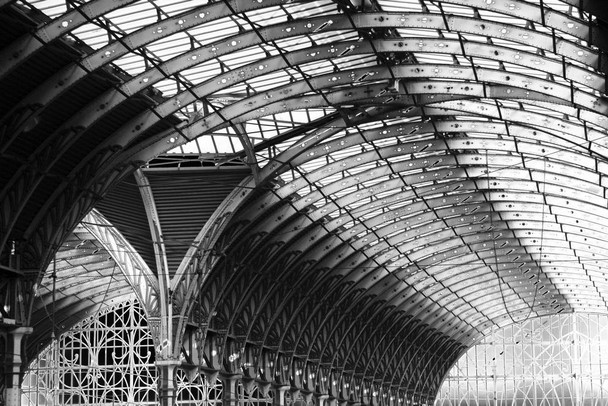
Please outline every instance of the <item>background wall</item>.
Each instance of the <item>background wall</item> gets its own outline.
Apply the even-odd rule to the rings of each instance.
[[[562,406],[577,405],[608,405],[608,315],[570,313],[532,319],[522,323],[492,330],[483,341],[470,349],[451,370],[441,388],[435,406],[470,405],[558,405]]]

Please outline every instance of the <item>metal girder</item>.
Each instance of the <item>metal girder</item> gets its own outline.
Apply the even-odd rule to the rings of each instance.
[[[96,293],[101,296],[107,291],[106,299],[106,303],[90,301],[84,301],[76,295],[66,297],[58,302],[57,310],[64,308],[69,308],[71,312],[58,312],[58,314],[63,315],[62,318],[54,321],[55,326],[48,321],[53,317],[51,315],[45,324],[39,323],[33,326],[36,339],[43,342],[50,339],[51,333],[54,329],[57,334],[68,330],[76,323],[87,317],[91,317],[91,313],[97,312],[107,306],[111,306],[114,299],[129,299],[133,293],[131,286],[125,286],[108,291],[107,286],[103,286],[98,288]],[[34,348],[35,351],[40,351],[45,348]],[[43,326],[50,324],[50,326],[43,330]],[[37,354],[29,354],[34,357]]]
[[[61,16],[55,19],[50,21],[38,28],[32,33],[26,34],[5,48],[0,53],[0,60],[6,61],[0,67],[0,80],[14,70],[18,68],[26,59],[31,58],[34,53],[42,48],[47,44],[100,16],[136,1],[134,0],[122,0],[115,2],[109,2],[102,0],[93,0],[77,8],[73,8]]]
[[[120,41],[114,41],[86,56],[80,61],[65,68],[50,79],[35,92],[23,100],[24,104],[29,104],[30,99],[42,105],[47,104],[62,91],[75,83],[89,73],[113,61],[123,55],[157,40],[204,23],[232,15],[231,8],[224,3],[213,3],[197,7],[186,12],[157,22],[152,29],[147,26],[121,38]],[[287,0],[268,0],[264,4],[254,3],[249,3],[245,6],[238,6],[237,1],[233,0],[232,8],[236,7],[240,12],[259,9],[271,5],[280,5]],[[25,52],[21,48],[18,53]],[[59,83],[58,87],[54,86]]]
[[[373,21],[378,19],[380,17],[372,16],[367,16],[359,17],[363,19],[364,20],[361,20],[363,25],[360,28],[365,27],[365,23],[371,24],[372,22]],[[463,21],[458,21],[460,27],[465,27],[465,29],[473,23],[467,23]],[[537,41],[529,42],[537,46],[542,43],[546,42],[548,44],[552,44],[552,42],[553,41]],[[205,128],[200,128],[202,129],[195,128],[193,132],[197,134],[201,134],[205,133]],[[579,54],[578,56],[577,54],[577,50],[573,49],[571,53],[573,54],[571,56],[575,59],[580,58]],[[179,105],[182,105],[187,104],[182,102],[182,100],[176,99],[173,101],[173,104],[177,105],[176,101],[178,100],[180,101]],[[504,28],[500,25],[496,24],[496,31],[500,31]],[[521,41],[521,38],[514,37],[514,38],[509,37],[508,39]],[[138,128],[143,129],[147,126],[141,126],[141,123],[138,123]],[[384,20],[382,21],[388,21],[388,16],[383,16]],[[548,49],[547,48],[548,51],[552,50],[552,46],[547,45]],[[340,16],[336,16],[336,22],[338,18],[344,18]],[[505,37],[504,34],[500,34],[499,37]],[[427,20],[433,20],[431,19],[427,17]],[[136,134],[140,133],[138,131],[137,129]],[[538,39],[536,38],[529,38],[532,39]],[[444,27],[438,27],[441,28],[446,28]],[[565,47],[564,49],[568,48],[569,47]],[[474,33],[478,33],[476,32],[471,32]],[[490,25],[493,23],[489,23]],[[187,138],[191,138],[190,136]],[[537,35],[538,33],[534,34]],[[334,24],[331,25],[334,26]],[[546,37],[549,38],[549,36]],[[221,114],[224,115],[224,113]],[[425,17],[420,17],[423,18]],[[188,92],[183,92],[186,93]],[[178,97],[180,96],[175,96]]]
[[[472,59],[471,66],[418,64],[393,66],[388,69],[374,68],[375,79],[384,82],[352,90],[354,97],[346,96],[343,91],[333,92],[337,86],[348,86],[353,81],[345,79],[349,72],[338,70],[328,75],[319,75],[271,90],[264,96],[260,93],[193,122],[179,126],[146,143],[138,144],[137,137],[150,126],[178,110],[180,106],[167,104],[195,99],[200,96],[209,97],[238,83],[237,70],[213,78],[206,84],[211,90],[207,93],[193,93],[188,90],[134,119],[129,126],[142,121],[145,125],[131,135],[132,127],[125,126],[109,138],[107,146],[119,139],[117,134],[128,134],[120,139],[120,145],[126,148],[98,168],[101,175],[112,173],[114,166],[129,160],[142,160],[181,142],[166,142],[172,137],[181,137],[183,141],[204,131],[209,132],[224,125],[224,121],[239,125],[249,119],[256,120],[269,114],[303,108],[308,105],[327,106],[341,106],[353,103],[353,111],[369,103],[408,103],[416,106],[411,114],[419,114],[424,122],[403,125],[410,130],[415,130],[412,137],[421,137],[448,132],[443,140],[436,139],[385,146],[384,142],[391,137],[405,137],[394,127],[387,127],[394,133],[384,136],[379,133],[387,128],[370,131],[360,131],[350,136],[343,136],[336,127],[329,129],[326,134],[311,129],[304,148],[293,147],[275,157],[283,160],[262,170],[262,185],[267,185],[292,167],[301,167],[299,180],[289,181],[268,194],[268,198],[250,198],[249,191],[235,192],[231,198],[219,211],[218,217],[198,234],[194,244],[199,246],[191,248],[175,276],[165,284],[173,291],[179,289],[186,290],[192,299],[196,295],[199,283],[207,282],[217,290],[208,294],[210,310],[218,310],[230,328],[238,329],[240,339],[253,330],[252,323],[263,318],[275,331],[285,327],[283,336],[279,336],[278,353],[287,340],[295,352],[290,359],[292,364],[303,363],[313,370],[317,351],[323,356],[322,343],[340,332],[345,338],[336,349],[340,348],[345,360],[351,364],[357,350],[371,356],[365,371],[380,371],[375,368],[385,360],[376,350],[391,339],[391,344],[386,346],[392,351],[398,338],[384,335],[371,339],[371,322],[348,326],[345,318],[336,317],[337,310],[331,309],[329,299],[332,292],[339,292],[352,300],[352,306],[345,306],[346,314],[361,310],[388,323],[402,311],[416,318],[408,319],[404,326],[420,326],[411,330],[409,337],[418,340],[426,339],[447,351],[458,345],[433,335],[430,330],[440,326],[440,321],[434,321],[443,315],[441,306],[447,306],[446,302],[436,294],[435,286],[454,293],[449,302],[451,307],[446,315],[453,322],[455,313],[478,328],[489,322],[510,315],[498,306],[491,307],[491,303],[497,303],[498,292],[483,297],[448,273],[463,269],[448,262],[462,260],[475,269],[485,268],[487,273],[477,280],[482,284],[492,280],[492,266],[505,265],[497,274],[496,284],[501,277],[510,291],[504,297],[515,313],[525,311],[530,303],[525,297],[522,301],[519,289],[509,287],[517,281],[502,274],[510,270],[517,271],[519,262],[527,265],[542,264],[542,254],[555,255],[560,261],[559,250],[564,248],[554,231],[565,224],[572,228],[566,230],[567,242],[580,257],[603,253],[600,233],[606,231],[598,226],[585,224],[584,228],[599,234],[586,245],[580,240],[585,232],[556,216],[568,217],[566,210],[574,204],[580,212],[591,211],[604,203],[605,193],[602,188],[594,185],[602,182],[598,159],[593,159],[591,150],[600,157],[606,156],[605,125],[599,120],[606,111],[605,101],[593,93],[602,87],[603,77],[595,72],[599,64],[595,59],[601,54],[574,42],[555,40],[554,35],[542,34],[533,30],[495,22],[485,22],[469,18],[429,13],[402,14],[378,13],[348,14],[305,20],[314,29],[318,29],[332,18],[328,31],[343,28],[350,31],[370,27],[388,27],[451,30],[527,44],[560,56],[562,61],[544,55],[510,50],[504,46],[441,38],[419,40],[422,46],[411,38],[365,41],[355,46],[350,55],[394,52],[398,49],[413,53],[420,52],[428,54],[459,55],[465,58],[480,58],[534,68],[537,61],[542,68],[538,71],[562,77],[567,80],[531,78],[525,75],[475,66]],[[514,8],[502,0],[491,3],[480,0],[473,1],[480,10],[498,11],[537,22],[587,41],[593,24],[525,2],[513,0]],[[396,357],[396,371],[424,369],[428,376],[419,371],[408,381],[409,376],[398,382],[399,376],[395,373],[391,382],[400,387],[409,387],[420,396],[430,396],[437,384],[436,376],[443,372],[434,368],[434,359],[428,351],[430,346],[405,348]],[[181,56],[176,59],[162,64],[120,87],[120,91],[110,92],[103,96],[111,98],[110,107],[116,106],[136,92],[166,77],[161,70],[171,65],[176,73],[198,63]],[[271,284],[270,292],[286,292],[284,296],[274,301],[267,295],[259,291],[240,297],[250,280],[252,289],[262,286],[264,276],[242,273],[238,261],[224,257],[237,254],[271,276],[280,274],[282,264],[295,266]],[[284,28],[295,27],[292,33],[279,32],[279,26],[261,27],[252,26],[253,30],[230,38],[236,40],[255,39],[259,45],[306,32],[303,19],[279,25]],[[358,155],[360,163],[354,157],[327,164],[319,171],[306,171],[307,167],[316,165],[316,157],[325,156],[331,161],[341,150],[337,140],[363,144],[371,149]],[[276,57],[266,58],[262,61],[278,61],[274,72],[291,67],[300,68],[305,62],[306,51],[297,51]],[[187,57],[200,56],[196,52],[207,52],[207,60],[215,60],[219,54],[211,56],[211,46],[226,55],[249,46],[243,43],[231,49],[229,43],[221,43],[190,50]],[[281,288],[287,278],[292,278],[296,285],[306,289],[319,303],[307,303],[298,308],[297,299],[306,299]],[[108,46],[109,56],[102,61],[88,56],[84,60],[101,65],[135,49],[128,44],[121,48],[116,41]],[[339,175],[341,170],[329,167],[347,162],[346,171],[355,171],[379,162],[381,167],[355,174],[348,174],[334,183],[323,182],[328,176]],[[381,186],[391,191],[385,202],[374,202],[374,207],[359,207],[350,211],[365,196],[372,201],[373,194],[382,194]],[[88,111],[87,118],[79,122],[87,123],[87,127],[108,115],[93,110],[95,101],[82,111]],[[408,302],[391,293],[391,289],[399,285],[397,274],[411,288],[406,292]],[[377,96],[395,77],[403,80],[399,86],[399,94]],[[366,278],[361,277],[353,271],[345,272],[337,268],[350,264],[363,268],[371,268]],[[575,153],[561,152],[568,145],[573,145],[576,151],[589,152],[588,159],[574,164]],[[399,235],[394,234],[390,225],[383,225],[383,215],[395,222],[398,228],[415,227]],[[158,21],[164,35],[180,32],[185,28],[166,28],[165,23],[180,23],[174,19]],[[405,267],[410,262],[418,262],[417,268],[384,275],[383,268]],[[398,220],[396,212],[410,207],[420,218]],[[125,36],[125,43],[134,40],[138,46],[146,46],[158,37],[145,42],[139,33]],[[417,152],[424,147],[424,153],[443,160],[443,166],[429,167],[423,153]],[[466,336],[472,329],[464,324],[461,330],[452,334],[454,338],[468,344]],[[365,378],[366,372],[361,377],[352,377],[353,381],[368,389],[377,387]],[[544,117],[543,113],[549,107],[572,118]],[[369,295],[373,295],[386,306],[396,306],[391,311],[385,310],[370,302]],[[330,122],[338,126],[351,126],[345,107],[343,118]],[[304,281],[305,276],[298,276],[296,269],[313,276],[319,268],[319,280]],[[291,318],[284,318],[288,311],[300,309],[312,312]],[[67,188],[62,196],[59,192],[52,196],[60,203],[73,195]],[[203,254],[199,251],[213,250],[217,245],[226,250],[221,255]],[[200,268],[205,275],[190,278],[187,273],[191,267]],[[463,112],[470,120],[451,119],[441,122],[438,118],[448,118],[450,114],[462,116]],[[230,225],[239,221],[247,223],[228,236]],[[257,78],[271,71],[270,67],[253,73],[246,79]],[[36,219],[37,225],[56,216],[44,214]],[[407,163],[391,161],[404,154],[411,156]],[[431,303],[428,308],[417,310],[410,306],[410,299],[415,299],[414,307]],[[61,89],[54,94],[47,93],[49,103],[62,93]],[[226,83],[212,88],[207,85],[226,78]],[[289,230],[298,223],[307,226],[305,230]],[[504,166],[520,166],[519,170],[498,168],[500,162]],[[527,194],[536,195],[523,203],[518,198]],[[576,89],[574,83],[590,86],[586,91]],[[348,187],[369,188],[364,192],[349,191]],[[430,276],[445,277],[439,281],[443,285],[436,285]],[[377,118],[378,122],[394,117],[387,113]],[[322,46],[314,49],[329,53],[331,46]],[[281,198],[290,199],[288,206],[280,207]],[[316,61],[328,59],[326,54],[310,59]],[[414,69],[432,69],[425,76]],[[460,172],[449,174],[449,168],[464,168]],[[431,98],[434,92],[445,93],[445,97]],[[590,183],[577,182],[589,178],[593,174],[597,174]],[[281,96],[280,91],[293,93],[293,98]],[[242,187],[253,187],[255,182],[251,179]],[[494,245],[509,242],[508,246],[499,249]],[[250,313],[237,314],[246,307],[250,307]],[[156,25],[141,31],[156,29],[155,35],[160,34]],[[340,215],[340,209],[350,210],[349,215]],[[274,317],[271,306],[276,304],[278,312]],[[412,355],[421,357],[419,361],[405,358]],[[361,393],[359,397],[367,401],[373,399]],[[464,0],[453,0],[452,4],[465,4]],[[586,74],[585,62],[593,65]],[[261,246],[266,246],[269,250],[256,252]],[[303,333],[301,338],[297,338],[298,326]],[[87,168],[87,164],[81,164],[76,171]],[[454,86],[462,88],[452,96]],[[358,289],[366,289],[367,293],[358,294]],[[205,6],[215,11],[216,4]],[[486,215],[485,225],[478,220]],[[246,103],[255,103],[255,107],[246,107]],[[334,148],[328,153],[324,152],[325,147]],[[540,158],[544,161],[541,167],[536,161]],[[491,99],[500,100],[493,104],[487,102]],[[388,101],[396,95],[402,99]],[[307,93],[326,92],[316,96]],[[495,171],[490,177],[484,171]],[[374,210],[385,210],[375,216]],[[462,138],[449,138],[460,133]],[[336,141],[323,141],[334,136]],[[413,168],[419,173],[406,173]],[[353,284],[340,291],[346,283]],[[303,360],[296,357],[305,352]],[[354,69],[355,76],[363,71]],[[568,170],[568,176],[558,175]],[[484,243],[489,243],[490,248],[483,248]],[[488,151],[484,160],[481,153]],[[309,159],[306,153],[315,153]],[[247,239],[241,245],[239,238]],[[273,102],[265,99],[269,94]],[[506,234],[495,239],[500,232]],[[561,285],[555,285],[554,289],[561,289]],[[211,311],[207,321],[212,321]],[[74,76],[74,84],[78,77],[79,73]],[[224,348],[230,348],[226,340]],[[519,108],[513,107],[521,101]],[[250,145],[245,149],[256,149]],[[429,175],[433,185],[429,186]],[[307,241],[316,236],[314,242]],[[225,271],[224,275],[213,275]],[[478,314],[482,308],[486,313]],[[219,334],[229,334],[223,330]]]
[[[92,207],[93,203],[103,195],[112,182],[119,180],[125,171],[124,167],[99,182],[98,178],[90,182],[84,182],[88,171],[82,171],[76,174],[71,182],[64,182],[62,187],[58,187],[54,193],[34,217],[25,232],[23,238],[29,243],[23,247],[22,257],[27,256],[33,267],[41,267],[51,262],[56,249],[68,233],[64,230],[73,230],[82,218]],[[45,217],[44,226],[40,227],[40,223]],[[52,206],[60,210],[47,210]],[[95,162],[90,162],[93,167]],[[130,172],[130,167],[125,169]]]
[[[85,108],[70,122],[66,123],[65,127],[86,127],[100,114],[106,114],[121,101],[170,74],[189,67],[189,64],[199,63],[215,58],[221,54],[221,50],[216,51],[208,56],[196,54],[196,50],[177,57],[170,61],[143,73],[120,87],[117,91],[110,91],[99,97]],[[237,82],[248,79],[249,66],[253,70],[260,62],[271,66],[258,74],[263,74],[286,67],[284,59],[295,65],[299,63],[325,58],[327,54],[332,55],[335,51],[334,44],[290,53],[284,57],[275,57],[251,64],[241,68],[245,75],[239,75]],[[175,97],[163,104],[167,106],[182,106],[193,101],[192,92],[198,93],[197,88],[208,88],[216,83],[227,87],[227,83],[235,81],[234,73],[227,73],[181,93],[182,98]],[[371,52],[373,46],[377,51],[390,52],[408,46],[408,42],[396,42],[392,40],[374,40],[371,45],[365,43],[349,42],[345,43],[346,49],[353,49],[352,53]],[[578,72],[570,79],[592,86],[599,81],[601,77],[580,68],[570,66],[566,72],[569,76],[572,70]],[[475,44],[465,43],[465,47],[475,46],[470,51],[472,56],[480,56],[485,57],[492,56],[493,50],[500,55],[509,52],[506,48],[498,52],[496,47],[485,44]],[[459,41],[439,40],[424,40],[429,42],[429,46],[435,45],[434,50],[439,49],[441,53],[448,53],[457,49],[460,45]],[[525,66],[536,68],[540,57],[523,51],[514,53],[516,63]],[[544,66],[554,62],[548,58],[544,58],[541,69],[549,73],[558,75],[565,71],[559,63],[549,71]],[[160,106],[156,110],[159,118],[170,113]],[[280,25],[269,29],[284,32],[285,25]],[[243,40],[243,35],[234,36],[236,42],[249,43]],[[409,39],[413,50],[417,47],[414,40]],[[452,72],[462,72],[463,68],[456,67]],[[138,122],[137,126],[143,130],[146,126]],[[280,64],[275,67],[273,60]],[[438,44],[442,44],[441,48],[437,48]],[[310,54],[316,55],[311,59]],[[464,68],[465,71],[473,68]],[[234,51],[230,48],[227,52]],[[478,48],[485,51],[480,52]],[[98,108],[103,105],[103,109]]]
[[[159,311],[160,294],[158,281],[153,273],[138,253],[117,229],[96,210],[92,210],[83,220],[83,225],[104,247],[116,262],[123,274],[130,284],[147,314],[157,314]]]

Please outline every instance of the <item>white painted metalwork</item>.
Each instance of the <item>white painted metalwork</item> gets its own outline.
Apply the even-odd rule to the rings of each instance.
[[[481,342],[474,346],[453,366],[439,391],[435,406],[475,406],[501,404],[550,406],[555,405],[605,405],[608,400],[608,384],[605,379],[608,362],[608,316],[599,314],[578,314],[574,313],[548,316],[529,320],[503,328],[494,328]]]

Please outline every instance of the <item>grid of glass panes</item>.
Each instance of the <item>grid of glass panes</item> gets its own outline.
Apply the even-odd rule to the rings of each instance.
[[[608,405],[608,383],[605,378],[608,371],[608,315],[571,313],[537,318],[491,331],[482,342],[473,347],[453,366],[438,395],[435,406],[465,405],[469,406],[494,405],[536,405],[540,406],[567,405]]]

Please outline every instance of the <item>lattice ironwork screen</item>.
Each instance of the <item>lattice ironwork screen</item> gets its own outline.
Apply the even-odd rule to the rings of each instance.
[[[136,302],[126,302],[109,307],[100,313],[81,322],[55,340],[31,363],[23,383],[22,405],[45,405],[157,405],[157,372],[154,362],[153,342],[141,307]],[[197,373],[189,374],[180,369],[176,372],[177,386],[177,404],[197,406],[221,404],[222,388],[220,380],[210,385],[205,377]]]
[[[273,400],[271,391],[269,391],[265,394],[256,386],[254,385],[249,388],[245,387],[240,381],[237,388],[239,403],[240,406],[268,406],[272,405]]]
[[[451,370],[438,395],[435,406],[468,405],[472,406],[499,405],[570,406],[591,406],[608,405],[608,315],[584,314],[571,313],[537,318],[518,324],[492,330],[483,341],[470,349]]]
[[[177,406],[220,406],[222,403],[223,388],[221,382],[218,378],[212,385],[207,379],[205,375],[194,372],[189,373],[179,368],[176,373],[177,384],[176,399]]]
[[[293,393],[289,391],[288,391],[286,392],[285,393],[285,405],[288,406],[312,406],[313,404],[312,400],[308,400],[298,391]]]

